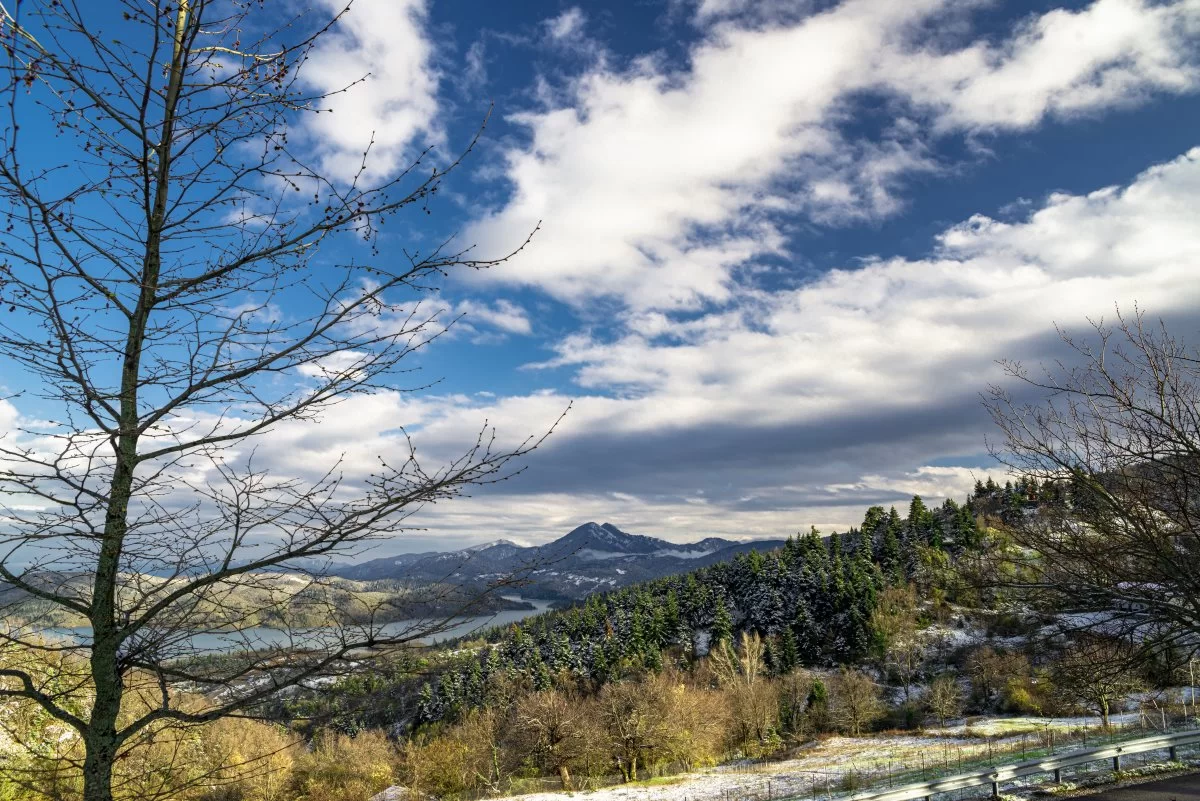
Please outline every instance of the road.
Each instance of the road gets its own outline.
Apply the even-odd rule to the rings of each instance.
[[[1200,801],[1200,774],[1191,774],[1158,781],[1124,787],[1086,796],[1089,801]]]

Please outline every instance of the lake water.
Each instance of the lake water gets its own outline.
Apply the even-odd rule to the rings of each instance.
[[[318,644],[322,641],[322,630],[295,632],[262,627],[256,627],[237,632],[207,632],[195,634],[188,638],[187,644],[193,652],[214,653],[285,646],[302,647]],[[436,643],[483,631],[491,627],[507,625],[547,611],[552,601],[514,596],[504,596],[509,600],[531,603],[534,609],[506,610],[490,614],[457,619],[437,633],[420,638],[424,643]],[[429,620],[404,620],[386,624],[381,627],[382,635],[390,637],[401,636],[429,627]],[[44,635],[83,643],[90,639],[91,628],[45,629]]]

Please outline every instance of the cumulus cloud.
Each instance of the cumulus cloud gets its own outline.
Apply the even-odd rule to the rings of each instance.
[[[1185,93],[1194,90],[1200,77],[1200,62],[1194,42],[1200,30],[1200,3],[1193,1],[1158,3],[1147,0],[1099,0],[1078,12],[1058,8],[1026,20],[1007,41],[997,44],[977,42],[953,51],[885,52],[880,65],[894,90],[907,92],[915,102],[932,106],[938,129],[979,128],[1027,128],[1049,115],[1064,117],[1141,102],[1152,91]]]
[[[833,272],[796,289],[739,297],[736,304],[679,322],[657,312],[639,316],[616,338],[579,333],[561,343],[552,366],[573,368],[583,393],[561,433],[533,460],[529,474],[505,492],[600,498],[612,493],[631,495],[663,515],[658,531],[711,531],[739,525],[759,535],[814,523],[851,525],[867,504],[897,502],[906,494],[961,497],[986,470],[985,438],[991,431],[977,394],[1001,375],[995,359],[1049,360],[1057,355],[1053,323],[1080,331],[1093,318],[1112,313],[1114,301],[1172,319],[1200,308],[1200,287],[1194,279],[1200,244],[1193,211],[1200,203],[1200,147],[1142,173],[1131,184],[1078,195],[1054,194],[1013,222],[976,215],[943,231],[924,259],[879,259]],[[567,399],[545,395],[506,398],[474,410],[507,429],[550,417]],[[465,422],[458,412],[428,424],[425,432],[440,441]],[[1188,317],[1180,330],[1189,335],[1197,320]],[[687,525],[670,523],[685,508]]]
[[[532,325],[526,310],[515,303],[505,299],[499,299],[493,305],[471,300],[463,301],[456,305],[457,311],[465,316],[466,323],[473,326],[482,325],[491,327],[506,333],[526,335],[532,333]]]
[[[658,311],[635,316],[617,336],[579,333],[559,343],[552,365],[573,371],[581,388],[569,417],[518,479],[421,514],[427,537],[445,536],[448,542],[486,541],[509,531],[536,541],[556,535],[586,519],[605,519],[635,530],[681,539],[705,534],[779,536],[814,524],[826,529],[853,526],[869,504],[900,504],[914,492],[932,500],[963,496],[987,470],[985,437],[992,431],[977,394],[1001,375],[995,359],[1049,360],[1057,356],[1054,322],[1078,331],[1092,318],[1135,302],[1168,319],[1200,308],[1200,287],[1194,279],[1200,244],[1193,210],[1200,206],[1200,147],[1144,172],[1127,185],[1050,196],[1009,222],[976,214],[942,231],[924,258],[880,258],[830,273],[794,289],[740,294],[734,304],[680,321]],[[483,419],[496,426],[506,445],[543,432],[571,400],[565,392],[536,392],[517,396],[380,394],[357,396],[329,409],[318,422],[283,425],[257,445],[256,462],[285,471],[308,465],[315,471],[341,459],[349,477],[362,476],[384,456],[406,447],[399,427],[413,434],[423,453],[436,463],[466,446]]]
[[[332,95],[320,105],[328,110],[306,118],[306,131],[325,171],[342,180],[352,177],[362,164],[364,151],[371,147],[370,175],[389,176],[408,161],[413,143],[421,137],[435,142],[442,137],[436,120],[439,73],[433,65],[433,46],[427,33],[427,0],[356,0],[331,32],[324,37],[305,63],[303,77],[311,89]],[[321,0],[320,5],[330,13],[338,13],[347,5],[343,0]]]
[[[1150,168],[1124,186],[1103,187],[1085,194],[1053,194],[1007,222],[976,214],[942,231],[924,258],[880,258],[829,273],[802,286],[770,293],[750,290],[728,306],[679,320],[658,311],[635,316],[628,330],[607,338],[582,332],[560,343],[553,364],[574,371],[582,391],[558,433],[531,457],[527,474],[467,498],[424,510],[418,519],[426,539],[400,539],[388,549],[486,541],[510,533],[541,542],[587,519],[609,520],[623,527],[679,540],[706,534],[780,536],[809,525],[841,529],[858,522],[866,506],[900,504],[914,491],[935,502],[948,495],[961,498],[987,472],[984,439],[991,430],[977,393],[1000,376],[995,359],[1047,360],[1056,356],[1053,322],[1078,330],[1119,303],[1137,303],[1168,319],[1191,315],[1177,331],[1188,336],[1199,328],[1200,284],[1194,280],[1200,242],[1193,211],[1200,206],[1200,147]],[[339,461],[350,485],[361,481],[384,458],[407,452],[407,431],[431,465],[463,451],[485,419],[498,429],[502,447],[543,432],[567,406],[568,394],[546,391],[505,397],[384,392],[353,396],[323,411],[319,419],[282,424],[255,443],[255,464],[277,475],[318,474]],[[487,307],[518,332],[526,315],[497,303]],[[0,402],[0,419],[14,411]]]
[[[1187,45],[1200,27],[1200,1],[1099,0],[1079,11],[1056,10],[1028,19],[1000,42],[966,41],[947,20],[958,21],[962,8],[949,0],[849,0],[796,21],[746,24],[719,15],[737,11],[738,3],[704,3],[712,22],[681,70],[646,57],[621,70],[602,60],[570,84],[564,101],[511,117],[528,131],[528,142],[505,153],[512,199],[467,230],[468,240],[502,248],[515,232],[545,220],[535,244],[491,279],[531,284],[576,305],[598,297],[613,297],[633,309],[694,309],[731,300],[741,267],[786,250],[779,222],[781,212],[832,225],[895,214],[903,205],[902,182],[913,174],[941,169],[929,146],[940,136],[1032,128],[1050,115],[1067,116],[1140,102],[1152,94],[1193,92],[1199,84],[1195,48]],[[862,113],[883,104],[895,106],[884,129],[856,125]],[[574,31],[574,17],[567,11],[560,26]]]
[[[638,317],[614,339],[580,333],[559,345],[554,364],[574,371],[581,386],[572,413],[518,479],[424,511],[418,519],[426,532],[385,547],[403,549],[481,542],[510,533],[541,542],[587,519],[609,520],[627,529],[680,540],[705,535],[782,536],[813,524],[828,531],[856,524],[869,504],[899,505],[915,492],[936,503],[944,496],[963,497],[988,470],[985,437],[992,431],[977,394],[1001,376],[996,358],[1048,361],[1058,355],[1053,322],[1078,331],[1092,318],[1138,302],[1156,315],[1183,321],[1178,331],[1188,336],[1199,327],[1200,287],[1193,277],[1200,258],[1200,234],[1192,213],[1200,204],[1199,148],[1143,172],[1129,184],[1075,195],[1053,194],[1009,222],[976,215],[941,232],[923,259],[881,258],[833,272],[795,289],[738,296],[738,303],[678,322],[656,311]],[[353,397],[327,410],[317,423],[288,423],[257,443],[256,463],[280,471],[321,470],[339,459],[352,482],[373,468],[377,454],[391,455],[407,447],[400,429],[413,434],[423,455],[434,463],[463,449],[486,418],[507,445],[544,431],[568,405],[568,393],[536,392],[515,396],[378,394]]]
[[[570,372],[578,389],[573,412],[520,478],[422,513],[423,547],[446,547],[514,535],[541,542],[587,519],[608,520],[630,530],[682,539],[708,534],[778,536],[815,524],[825,529],[852,526],[870,503],[902,503],[905,495],[962,496],[985,470],[984,435],[990,430],[976,393],[999,376],[995,358],[1043,359],[1055,355],[1054,321],[1071,328],[1135,300],[1158,315],[1187,315],[1199,307],[1200,148],[1145,171],[1127,185],[1023,201],[1002,219],[976,214],[944,229],[921,258],[873,257],[796,285],[769,290],[744,277],[762,258],[794,259],[784,225],[804,221],[835,226],[896,213],[911,175],[941,170],[939,137],[1030,129],[1053,117],[1072,117],[1197,88],[1195,47],[1200,0],[1097,0],[1083,9],[1031,16],[1013,31],[984,40],[962,26],[963,4],[945,0],[852,0],[800,17],[759,12],[799,4],[703,0],[692,4],[703,35],[681,68],[648,56],[620,69],[598,56],[573,82],[542,94],[549,105],[515,116],[530,137],[504,143],[512,197],[465,233],[486,247],[545,218],[542,234],[499,278],[531,284],[578,306],[615,298],[616,323],[554,341],[552,357],[538,366]],[[363,394],[326,409],[316,420],[283,424],[256,442],[255,463],[283,476],[340,465],[353,485],[391,454],[404,453],[411,432],[431,465],[462,451],[486,418],[508,445],[544,431],[567,406],[570,392],[533,390],[514,396]],[[398,161],[416,136],[436,136],[437,87],[420,0],[358,2],[348,25],[317,56],[331,87],[383,69],[392,79],[367,81],[312,130],[330,166],[354,167],[368,130],[388,128],[381,152]],[[446,300],[474,334],[525,336],[536,332],[528,311],[510,301]],[[571,9],[545,26],[548,39],[586,38],[586,18]],[[16,409],[0,401],[0,433],[14,425]],[[860,125],[864,111],[882,111],[887,124]]]
[[[662,328],[650,323],[644,334],[635,329],[613,340],[579,335],[561,343],[553,366],[574,365],[584,387],[624,386],[640,396],[687,399],[680,406],[651,405],[662,415],[647,426],[749,419],[763,422],[826,419],[848,405],[859,412],[884,407],[922,406],[955,391],[938,380],[936,373],[954,366],[964,393],[978,392],[992,359],[1020,350],[1024,339],[1048,329],[1053,319],[1071,325],[1112,308],[1113,301],[1139,302],[1162,313],[1196,304],[1200,292],[1193,275],[1200,260],[1200,241],[1193,213],[1200,201],[1200,148],[1144,172],[1130,186],[1104,188],[1085,195],[1054,195],[1020,222],[1001,222],[978,214],[942,233],[931,256],[919,260],[878,259],[859,267],[835,270],[797,289],[751,296],[735,307]]]

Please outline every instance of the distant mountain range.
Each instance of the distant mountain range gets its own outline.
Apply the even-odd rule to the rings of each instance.
[[[467,587],[481,587],[514,574],[527,582],[519,591],[523,596],[566,601],[579,599],[590,594],[690,570],[730,559],[737,554],[753,550],[770,550],[784,545],[782,539],[739,542],[713,537],[692,543],[678,544],[648,536],[625,533],[611,523],[599,524],[589,521],[547,545],[524,547],[503,539],[453,552],[432,552],[394,556],[332,568],[333,574],[356,580],[394,579],[418,584],[429,583],[461,584]]]

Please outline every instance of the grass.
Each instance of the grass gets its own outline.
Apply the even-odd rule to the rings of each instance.
[[[667,786],[679,784],[685,781],[686,776],[658,776],[626,783],[621,786],[630,787],[648,787]]]

